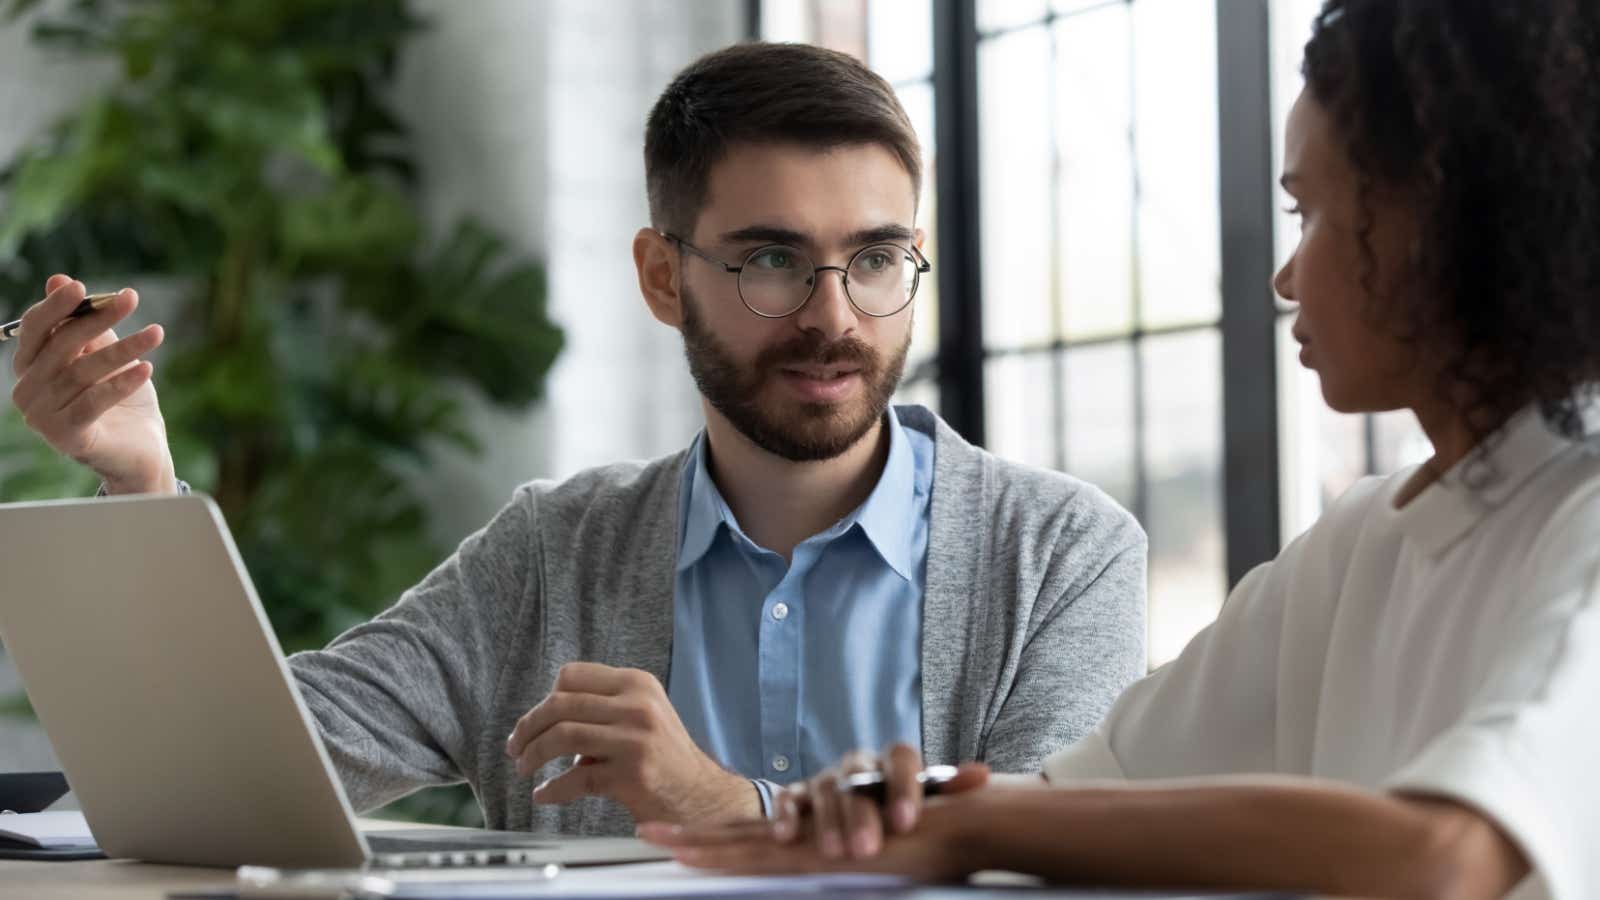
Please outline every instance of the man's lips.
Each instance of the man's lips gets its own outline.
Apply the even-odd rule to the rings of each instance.
[[[839,364],[841,365],[820,365],[786,366],[780,367],[780,371],[786,374],[822,381],[830,381],[860,373],[860,366]]]

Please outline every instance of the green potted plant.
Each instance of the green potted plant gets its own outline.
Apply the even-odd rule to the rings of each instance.
[[[33,40],[58,52],[115,62],[119,74],[32,142],[0,174],[0,298],[38,297],[49,274],[68,271],[99,290],[154,282],[173,295],[157,379],[178,471],[222,508],[286,651],[317,646],[385,606],[444,556],[427,534],[427,513],[414,487],[440,448],[478,449],[463,403],[474,392],[502,408],[523,409],[538,399],[563,337],[546,313],[544,271],[531,261],[511,257],[502,239],[469,219],[438,239],[425,233],[416,203],[417,170],[387,94],[401,49],[424,25],[404,0],[287,0],[217,3],[210,0],[73,0],[43,16],[36,0],[12,0],[8,22],[32,18]],[[7,405],[0,417],[0,501],[92,492],[93,476],[55,457]]]

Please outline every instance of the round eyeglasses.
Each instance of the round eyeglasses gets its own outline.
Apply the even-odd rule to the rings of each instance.
[[[802,250],[784,244],[768,244],[752,250],[737,267],[714,257],[681,238],[667,232],[664,236],[691,253],[738,277],[737,288],[743,304],[753,313],[764,318],[782,318],[800,311],[814,293],[818,274],[829,270],[842,273],[844,291],[852,306],[865,315],[879,318],[891,316],[906,308],[914,297],[922,274],[931,272],[931,264],[915,246],[904,247],[891,243],[875,243],[858,250],[845,266],[816,266]]]

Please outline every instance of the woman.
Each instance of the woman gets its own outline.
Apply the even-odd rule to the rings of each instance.
[[[882,765],[890,785],[887,817],[863,799],[838,794],[832,772],[788,791],[778,822],[720,829],[642,828],[693,865],[749,871],[832,868],[890,870],[938,880],[996,867],[1081,883],[1317,891],[1371,897],[1600,897],[1600,729],[1587,710],[1600,685],[1600,459],[1585,425],[1600,425],[1592,387],[1600,375],[1600,186],[1595,149],[1600,143],[1600,11],[1584,0],[1467,3],[1456,0],[1328,0],[1305,51],[1306,88],[1288,117],[1282,182],[1301,221],[1301,240],[1273,286],[1298,307],[1293,333],[1331,408],[1343,412],[1411,409],[1437,451],[1423,466],[1356,485],[1305,534],[1238,584],[1217,620],[1172,663],[1130,688],[1091,737],[1050,757],[1041,777],[988,777],[981,766],[967,766],[951,793],[923,802],[911,776],[920,763],[909,748],[845,761],[844,771]]]

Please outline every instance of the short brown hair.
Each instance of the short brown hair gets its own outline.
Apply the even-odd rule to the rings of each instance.
[[[752,42],[735,45],[703,56],[678,74],[659,98],[647,118],[644,155],[650,213],[653,226],[688,237],[705,202],[710,170],[732,144],[782,142],[825,148],[856,144],[882,144],[893,152],[911,176],[914,190],[920,194],[921,161],[919,144],[913,126],[889,84],[855,58],[843,53],[805,44]]]

